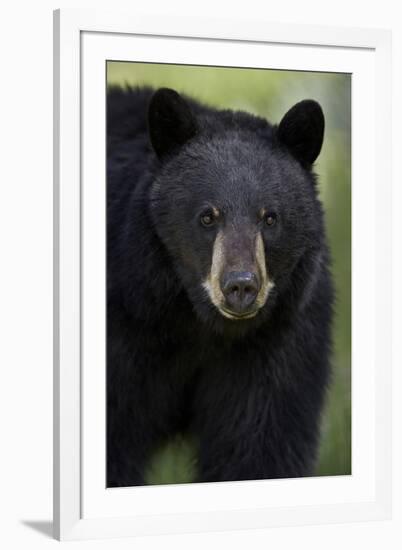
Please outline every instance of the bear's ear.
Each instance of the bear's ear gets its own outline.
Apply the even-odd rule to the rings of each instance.
[[[176,91],[166,88],[160,88],[154,94],[151,99],[148,112],[148,123],[150,139],[153,147],[158,157],[161,157],[175,148],[182,145],[195,135],[197,130],[196,120],[187,103]]]
[[[285,145],[294,157],[304,166],[309,167],[314,163],[320,152],[323,141],[325,122],[323,112],[319,104],[313,100],[303,100],[295,105],[286,113],[281,121],[277,130],[277,136],[280,142]]]

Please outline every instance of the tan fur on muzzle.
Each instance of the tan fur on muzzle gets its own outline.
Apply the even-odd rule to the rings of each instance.
[[[217,235],[214,243],[211,264],[211,269],[209,275],[203,283],[203,287],[207,292],[212,302],[223,316],[233,320],[238,320],[239,318],[232,315],[224,309],[225,298],[222,292],[220,284],[221,277],[226,265],[226,259],[228,255],[225,249],[227,245],[224,234],[221,230]],[[252,256],[254,260],[255,268],[257,270],[261,286],[255,301],[256,310],[247,315],[243,316],[241,319],[253,318],[258,312],[258,311],[266,302],[270,290],[275,285],[270,279],[267,271],[264,246],[263,240],[260,233],[257,233],[251,246],[254,244],[254,250]]]

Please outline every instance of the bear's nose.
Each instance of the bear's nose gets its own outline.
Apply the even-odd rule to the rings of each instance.
[[[240,315],[246,313],[255,300],[259,291],[259,283],[256,274],[251,272],[230,272],[224,276],[221,285],[222,292],[225,298],[226,306],[235,313]]]

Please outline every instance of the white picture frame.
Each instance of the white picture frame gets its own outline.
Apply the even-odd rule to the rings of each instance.
[[[241,20],[151,17],[94,11],[59,10],[54,13],[54,281],[54,536],[59,540],[268,527],[272,526],[357,521],[390,518],[391,509],[391,220],[389,216],[377,223],[376,211],[391,212],[391,136],[390,79],[391,36],[388,31],[273,24],[259,20],[245,28]],[[105,61],[111,59],[162,62],[233,65],[233,55],[237,66],[253,66],[286,69],[350,72],[354,77],[352,86],[353,274],[353,311],[352,476],[341,477],[105,489],[104,481],[105,402],[104,351],[98,342],[105,324],[104,289],[105,268],[104,236],[105,220],[104,167],[105,119],[101,116],[105,108]],[[263,61],[269,49],[269,62]]]

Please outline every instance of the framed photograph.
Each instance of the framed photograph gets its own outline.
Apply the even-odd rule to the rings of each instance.
[[[391,39],[389,31],[281,25],[261,21],[161,18],[63,9],[54,13],[54,237],[55,241],[54,386],[54,535],[58,540],[359,521],[391,517],[391,218],[391,174],[390,151],[390,71]]]

